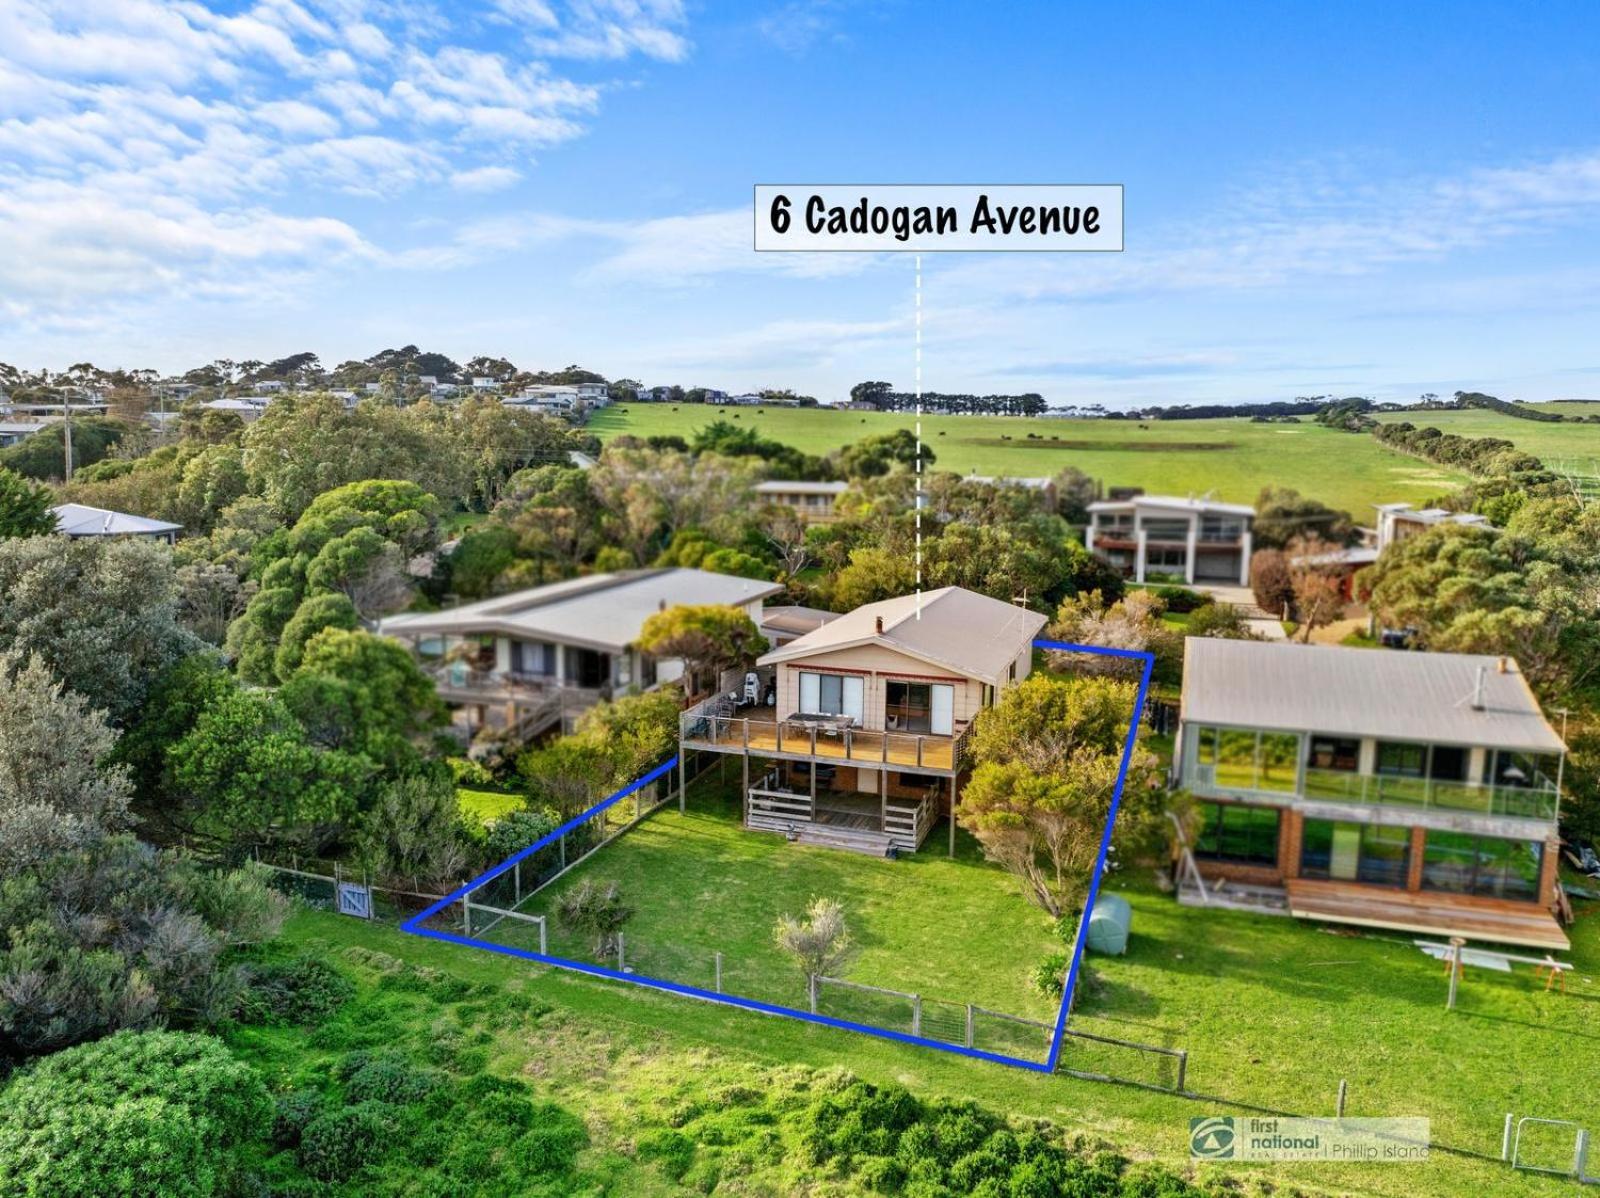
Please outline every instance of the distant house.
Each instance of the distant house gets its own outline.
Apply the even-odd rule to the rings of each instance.
[[[782,833],[798,841],[878,854],[919,849],[937,821],[955,810],[972,719],[1031,671],[1033,639],[1047,622],[1045,616],[959,588],[949,587],[863,606],[818,624],[759,658],[753,684],[735,677],[732,690],[689,709],[680,721],[682,749],[737,755],[743,760],[744,824],[753,829]],[[811,618],[788,609],[796,623]],[[948,839],[954,852],[953,822]]]
[[[1373,564],[1390,545],[1407,539],[1436,526],[1444,524],[1493,530],[1495,526],[1485,517],[1470,513],[1457,513],[1435,508],[1416,510],[1409,502],[1376,505],[1378,518],[1376,530],[1364,530],[1363,544],[1340,549],[1310,559],[1309,563],[1338,576],[1346,600],[1356,600],[1355,576],[1362,569]]]
[[[552,394],[524,394],[512,397],[504,397],[500,400],[503,406],[555,416],[572,416],[580,410],[580,402],[575,392],[563,391]]]
[[[759,406],[767,402],[759,393],[745,393],[732,396],[725,402],[732,406]]]
[[[570,726],[584,709],[629,688],[647,689],[682,678],[682,661],[653,659],[635,647],[645,621],[655,612],[679,605],[728,604],[744,608],[754,621],[760,621],[763,600],[783,590],[776,584],[685,568],[622,571],[573,579],[436,612],[399,615],[381,621],[380,632],[409,642],[433,673],[442,698],[456,709],[456,725],[468,734],[484,727],[504,728],[531,737],[556,726]]]
[[[60,422],[60,417],[27,421],[8,421],[0,422],[0,448],[14,444],[34,433]]]
[[[181,529],[181,525],[120,512],[73,503],[52,507],[58,532],[72,538],[97,537],[135,537],[161,540],[172,545]]]
[[[1050,511],[1055,511],[1057,502],[1057,492],[1054,479],[1049,477],[1038,477],[982,476],[974,473],[963,477],[965,481],[996,487],[1013,487],[1025,489],[1033,492],[1038,496],[1040,505]]]
[[[835,503],[848,489],[848,483],[835,481],[767,480],[755,484],[754,491],[760,502],[787,508],[808,522],[827,522],[835,519]]]
[[[418,383],[422,388],[431,393],[438,387],[439,383],[437,376],[427,375],[418,377]]]
[[[1509,658],[1420,652],[1388,653],[1333,646],[1276,644],[1193,637],[1186,639],[1180,726],[1174,753],[1174,782],[1202,801],[1193,854],[1203,878],[1228,884],[1209,901],[1270,901],[1300,917],[1402,931],[1556,949],[1570,947],[1551,911],[1557,883],[1559,784],[1566,745],[1547,721],[1517,664]],[[1186,901],[1208,901],[1190,879]]]
[[[807,634],[838,618],[839,614],[821,609],[795,605],[766,606],[762,611],[760,625],[763,634],[773,649],[780,648],[799,637]]]
[[[473,376],[470,385],[474,391],[487,391],[498,390],[501,384],[493,378],[484,376]]]
[[[266,393],[277,393],[286,390],[286,383],[280,380],[263,380],[251,385],[259,392]]]
[[[568,450],[567,455],[568,461],[574,466],[581,470],[590,470],[598,464],[598,459],[588,453],[577,450]]]
[[[1192,583],[1203,582],[1248,586],[1254,510],[1248,506],[1203,499],[1142,495],[1104,500],[1089,504],[1090,524],[1086,532],[1086,547],[1100,555],[1126,576],[1143,583],[1154,574]]]
[[[236,414],[246,423],[253,422],[262,415],[271,401],[269,396],[224,398],[208,401],[200,405],[204,410]]]

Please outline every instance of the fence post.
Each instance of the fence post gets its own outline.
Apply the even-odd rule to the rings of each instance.
[[[720,994],[722,991],[722,972],[723,954],[718,950],[714,955],[714,986],[715,992]]]
[[[1513,1113],[1508,1112],[1505,1117],[1503,1129],[1501,1160],[1510,1160],[1513,1129]]]
[[[566,848],[565,843],[567,834],[563,833],[558,839],[559,857],[559,865],[562,870],[566,869]]]
[[[972,1049],[975,1045],[975,1025],[974,1006],[969,1001],[966,1005],[965,1034],[965,1047]]]
[[[470,893],[463,895],[462,899],[464,930],[466,935],[470,936],[472,932],[471,921],[471,904]]]
[[[1339,1083],[1336,1110],[1336,1119],[1343,1119],[1346,1107],[1348,1079],[1341,1079]]]
[[[538,926],[539,928],[539,935],[540,951],[541,955],[548,955],[547,938],[547,921],[544,917],[540,917]]]
[[[1455,1009],[1457,994],[1462,968],[1462,947],[1466,941],[1460,937],[1451,937],[1449,942],[1451,950],[1449,958],[1450,966],[1449,986],[1447,1001],[1447,1009]]]
[[[921,1036],[921,1023],[922,1001],[920,995],[912,994],[912,1024],[911,1035],[916,1036]]]
[[[816,974],[810,974],[808,983],[810,1012],[814,1015],[818,1013],[818,978]]]
[[[519,906],[522,900],[521,867],[522,862],[519,860],[514,867],[514,906]]]
[[[625,958],[624,935],[620,930],[617,935],[617,967],[619,972],[625,971]]]
[[[1186,1080],[1187,1050],[1178,1050],[1177,1058],[1178,1062],[1176,1085],[1176,1091],[1180,1093],[1185,1092]]]

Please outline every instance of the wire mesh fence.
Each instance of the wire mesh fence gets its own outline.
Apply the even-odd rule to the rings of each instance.
[[[1115,1038],[1069,1028],[1065,1032],[1058,1064],[1059,1071],[1086,1078],[1123,1081],[1158,1089],[1180,1092],[1186,1088],[1187,1051]]]

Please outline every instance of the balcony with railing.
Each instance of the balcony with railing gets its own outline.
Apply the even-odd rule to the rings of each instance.
[[[1238,797],[1286,805],[1302,800],[1552,821],[1558,814],[1558,789],[1540,774],[1523,785],[1498,785],[1306,767],[1298,782],[1293,762],[1283,762],[1278,767],[1195,763],[1188,768],[1187,788],[1200,797]]]
[[[534,702],[558,694],[574,702],[597,702],[608,695],[605,688],[571,686],[553,676],[475,667],[462,659],[423,667],[434,680],[441,697],[457,702],[490,702],[513,701],[520,703]]]
[[[741,715],[730,705],[712,700],[682,713],[680,733],[685,747],[737,754],[812,760],[942,774],[957,773],[963,763],[971,725],[961,725],[953,735],[860,729],[841,719],[820,720],[795,717],[778,718],[769,711]]]

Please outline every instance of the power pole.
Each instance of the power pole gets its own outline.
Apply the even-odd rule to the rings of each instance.
[[[67,395],[64,399],[64,481],[70,483],[73,469],[72,450],[71,401]]]

